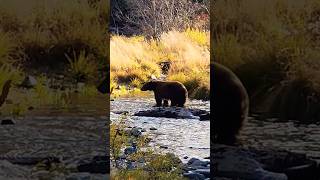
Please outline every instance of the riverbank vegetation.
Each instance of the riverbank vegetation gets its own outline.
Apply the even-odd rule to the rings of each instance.
[[[111,169],[111,178],[119,180],[124,179],[158,179],[162,180],[169,179],[185,179],[182,175],[182,163],[180,159],[173,154],[168,153],[166,154],[157,153],[148,146],[149,139],[148,135],[140,135],[133,133],[134,129],[128,128],[126,123],[128,116],[124,114],[122,114],[118,122],[113,122],[110,126],[110,151],[111,163],[113,167]]]
[[[12,104],[20,104],[19,107],[24,107],[18,99],[30,99],[27,103],[26,108],[35,104],[54,104],[66,106],[70,100],[65,100],[73,91],[83,92],[83,96],[95,95],[93,90],[97,83],[102,80],[106,73],[108,49],[109,42],[107,36],[108,29],[107,25],[109,20],[108,11],[109,6],[107,1],[102,0],[94,1],[45,1],[30,1],[26,2],[17,0],[11,1],[5,0],[1,2],[0,15],[0,89],[7,79],[13,79],[13,86],[9,94]],[[23,91],[19,86],[26,76],[33,76],[38,84],[28,91]],[[11,109],[11,103],[2,107]],[[26,92],[32,93],[32,96],[28,95]],[[6,110],[2,110],[5,115]]]
[[[134,88],[140,88],[143,83],[150,80],[152,76],[159,78],[161,75],[161,67],[159,64],[164,61],[170,62],[171,66],[166,78],[169,80],[174,80],[182,82],[188,90],[191,98],[204,99],[208,99],[210,86],[209,85],[209,79],[210,75],[209,68],[209,32],[193,29],[188,29],[184,32],[172,31],[162,34],[159,40],[152,39],[147,41],[143,36],[126,37],[122,36],[112,36],[110,41],[111,81],[111,88],[117,88],[114,86],[126,85],[133,89]],[[121,86],[117,89],[121,90]]]
[[[314,103],[320,94],[319,68],[320,64],[319,37],[319,19],[320,5],[318,1],[314,0],[299,1],[289,0],[274,0],[262,2],[258,2],[253,0],[239,0],[235,1],[214,1],[211,19],[212,23],[211,35],[212,43],[212,56],[211,61],[216,61],[225,65],[232,69],[240,78],[243,82],[251,97],[252,111],[263,111],[272,112],[284,118],[300,118],[305,119],[316,118],[315,110],[320,108]],[[306,104],[311,105],[306,108]]]

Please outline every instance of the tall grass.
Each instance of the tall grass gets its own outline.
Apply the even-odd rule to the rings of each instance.
[[[191,95],[190,97],[196,97],[202,99],[208,98],[209,86],[209,54],[209,33],[207,32],[194,29],[187,29],[185,32],[171,31],[167,33],[163,33],[159,39],[146,40],[143,36],[127,37],[115,35],[111,37],[110,46],[110,54],[111,78],[114,83],[119,84],[128,84],[138,88],[145,82],[151,79],[151,76],[160,77],[161,71],[159,64],[160,62],[167,61],[171,62],[171,67],[167,79],[180,81],[186,85]],[[192,96],[194,88],[199,88],[205,90],[203,95]],[[190,86],[191,82],[196,84],[194,86]]]
[[[212,52],[211,61],[219,62],[231,68],[240,78],[246,87],[251,98],[251,110],[260,109],[268,113],[278,113],[281,117],[294,118],[300,118],[303,120],[317,119],[313,109],[320,109],[316,104],[310,103],[320,98],[320,82],[319,78],[320,72],[320,53],[319,49],[320,45],[319,41],[320,33],[319,28],[320,2],[316,0],[294,1],[296,0],[275,0],[265,1],[245,0],[225,1],[219,0],[214,2],[214,7],[211,16],[212,25],[211,32]],[[301,107],[302,104],[308,104],[308,106]]]
[[[107,59],[107,55],[108,43],[107,39],[108,25],[108,13],[109,9],[107,5],[107,1],[102,0],[93,2],[72,0],[68,1],[57,0],[53,1],[46,0],[40,1],[35,0],[26,2],[19,0],[12,1],[6,0],[2,0],[0,11],[0,56],[7,51],[15,50],[10,57],[17,60],[27,69],[40,69],[37,67],[46,67],[48,66],[54,70],[59,70],[63,71],[65,66],[69,62],[65,54],[72,56],[74,52],[79,56],[82,51],[90,52],[93,56],[92,61],[99,65],[105,66]],[[18,56],[23,58],[17,59],[18,55],[17,49],[21,49],[23,56]]]
[[[255,84],[265,84],[266,82],[272,84],[282,81],[302,79],[317,90],[318,81],[316,77],[317,71],[320,61],[317,60],[320,54],[317,50],[319,46],[319,41],[314,40],[317,35],[313,29],[319,28],[316,24],[320,5],[319,1],[311,0],[302,1],[286,0],[274,0],[262,2],[251,0],[244,0],[228,1],[215,1],[212,16],[212,49],[213,54],[212,59],[226,65],[232,69],[240,76],[251,92],[256,88]]]

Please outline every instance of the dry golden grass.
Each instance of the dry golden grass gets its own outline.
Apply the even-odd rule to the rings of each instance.
[[[245,84],[249,91],[255,91],[261,86],[271,85],[272,86],[284,81],[292,81],[301,80],[314,89],[320,92],[319,85],[319,69],[320,63],[319,59],[320,55],[318,48],[320,47],[319,38],[319,21],[320,3],[316,0],[297,1],[293,0],[272,0],[263,2],[252,0],[220,1],[215,1],[211,21],[214,22],[211,29],[213,42],[212,49],[212,60],[219,62],[229,67],[237,73]]]
[[[132,37],[114,36],[111,37],[110,46],[110,58],[111,78],[114,84],[129,84],[138,87],[143,83],[149,80],[153,74],[153,76],[159,77],[161,73],[159,63],[163,61],[170,61],[172,64],[167,78],[171,80],[176,80],[186,84],[191,80],[195,81],[197,86],[205,86],[208,93],[209,89],[209,66],[210,62],[209,43],[209,32],[203,32],[199,30],[188,29],[184,32],[172,31],[162,34],[160,38],[156,40],[155,39],[147,40],[141,36]]]

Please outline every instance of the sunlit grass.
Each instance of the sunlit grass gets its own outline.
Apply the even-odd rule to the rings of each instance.
[[[300,1],[288,0],[272,0],[267,2],[263,2],[252,0],[238,0],[236,1],[216,1],[214,4],[215,10],[211,17],[212,23],[212,35],[213,42],[211,51],[213,52],[211,60],[219,62],[227,66],[236,72],[244,83],[250,93],[258,89],[262,86],[271,86],[278,85],[282,82],[299,81],[304,81],[306,85],[319,92],[320,92],[318,76],[320,61],[317,60],[320,55],[318,50],[319,46],[319,41],[315,40],[318,35],[316,32],[317,13],[320,8],[320,3],[315,0]]]
[[[119,84],[120,88],[115,92],[117,96],[123,94],[144,94],[137,91],[132,91],[138,93],[125,93],[126,90],[125,85],[131,88],[140,88],[143,83],[150,80],[152,76],[160,77],[161,70],[159,64],[160,62],[167,61],[171,62],[171,67],[167,79],[179,81],[186,85],[190,81],[194,81],[196,76],[196,85],[195,89],[203,87],[205,85],[207,92],[209,91],[209,65],[210,61],[209,44],[209,32],[207,32],[195,29],[188,29],[184,32],[171,31],[163,34],[158,40],[154,39],[148,40],[141,36],[134,37],[112,36],[110,43],[110,48],[111,87]],[[196,96],[191,92],[191,88],[188,88],[189,92],[191,98],[195,97],[200,99],[208,99],[208,93],[201,93],[203,96],[199,94]]]

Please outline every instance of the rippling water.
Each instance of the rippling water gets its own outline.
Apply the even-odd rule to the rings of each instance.
[[[210,155],[210,121],[200,121],[197,119],[177,119],[169,118],[147,117],[143,117],[131,116],[129,120],[131,125],[139,127],[145,128],[152,138],[153,140],[150,145],[156,147],[163,146],[167,146],[169,149],[162,149],[160,151],[171,152],[177,155],[181,160],[186,161],[190,158],[194,157],[202,159]],[[111,102],[111,115],[111,120],[118,120],[119,115],[112,112],[119,111],[129,111],[129,113],[133,113],[142,110],[150,109],[155,104],[154,99],[136,99],[130,98],[128,99],[118,99]],[[210,102],[198,101],[194,100],[188,102],[187,107],[194,108],[202,109],[210,111]],[[151,126],[157,129],[156,131],[149,130]],[[185,155],[189,157],[188,159],[184,159]]]
[[[258,120],[251,117],[246,124],[242,132],[242,137],[246,145],[258,147],[270,147],[274,148],[279,149],[279,148],[289,150],[294,152],[305,153],[309,156],[317,160],[320,160],[320,125],[314,124],[299,124],[295,122],[291,121],[283,122],[277,122],[276,119],[263,120]]]

